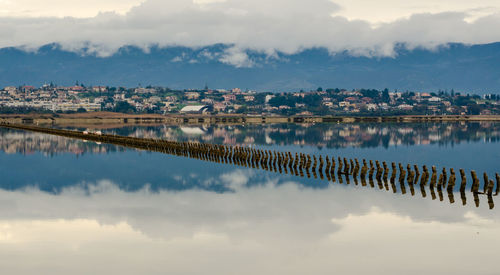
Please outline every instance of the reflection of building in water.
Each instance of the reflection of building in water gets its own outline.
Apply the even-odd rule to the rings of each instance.
[[[57,136],[52,136],[30,132],[6,131],[0,131],[0,149],[8,154],[20,153],[25,154],[32,154],[36,152],[42,152],[47,154],[66,153],[78,154],[89,153],[105,153],[118,150],[117,147],[109,145],[102,145],[98,146],[97,144],[91,142],[87,143],[80,140],[75,140]]]
[[[409,124],[375,124],[363,123],[361,124],[314,124],[302,125],[292,124],[227,126],[223,125],[198,127],[189,126],[127,127],[105,130],[106,133],[135,137],[156,138],[179,141],[191,141],[220,144],[243,145],[257,144],[256,145],[274,144],[278,145],[319,146],[330,148],[361,147],[386,147],[404,145],[419,145],[436,144],[440,145],[455,144],[462,142],[496,142],[500,140],[500,123],[437,123],[427,124],[423,123]],[[6,152],[20,152],[27,153],[37,151],[41,151],[49,153],[62,152],[70,152],[76,154],[80,154],[84,152],[105,152],[111,149],[111,146],[97,146],[92,143],[88,143],[57,137],[51,137],[38,134],[1,130],[0,149]]]

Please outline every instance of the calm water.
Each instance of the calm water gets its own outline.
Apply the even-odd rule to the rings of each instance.
[[[495,274],[496,251],[500,244],[500,223],[499,204],[490,210],[484,197],[477,208],[471,194],[467,194],[467,205],[462,205],[459,193],[454,193],[455,202],[451,205],[445,192],[443,201],[433,200],[428,190],[424,199],[418,189],[415,194],[388,191],[353,184],[347,185],[198,160],[28,132],[0,129],[0,270],[5,274],[349,274]],[[407,163],[487,172],[492,179],[500,170],[500,123],[451,124],[355,124],[200,127],[128,127],[101,131],[121,135],[251,146],[276,150],[305,152],[324,155],[373,159]]]

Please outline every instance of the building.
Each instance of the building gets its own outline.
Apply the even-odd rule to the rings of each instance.
[[[181,113],[185,113],[198,114],[205,113],[209,112],[210,106],[206,105],[190,105],[183,107],[180,111]]]

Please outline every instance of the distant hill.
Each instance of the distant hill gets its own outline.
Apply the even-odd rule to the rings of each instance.
[[[442,89],[480,93],[500,93],[500,43],[489,44],[468,46],[460,44],[451,44],[436,51],[418,49],[410,51],[399,46],[396,58],[378,58],[354,57],[344,53],[330,55],[325,48],[311,49],[292,55],[278,54],[272,58],[256,52],[246,51],[254,66],[247,68],[239,68],[219,61],[229,46],[225,45],[217,45],[196,49],[183,47],[153,48],[147,52],[135,47],[123,47],[112,56],[104,58],[61,50],[60,46],[54,44],[44,46],[36,52],[27,52],[14,48],[0,48],[0,86],[29,84],[36,85],[52,82],[62,85],[71,85],[78,81],[87,85],[110,85],[115,86],[160,85],[175,88],[202,88],[206,84],[212,88],[238,88],[274,91],[308,89],[320,87],[359,88],[385,88],[403,90],[434,90]]]

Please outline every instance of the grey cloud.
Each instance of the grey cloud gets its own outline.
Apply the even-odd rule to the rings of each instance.
[[[263,0],[248,1],[236,0],[199,5],[187,0],[164,1],[156,0],[148,0],[123,15],[112,13],[102,13],[93,18],[78,19],[74,18],[0,18],[0,47],[19,46],[34,50],[39,46],[50,43],[60,43],[64,49],[78,52],[84,49],[86,54],[110,55],[123,45],[134,45],[147,50],[151,45],[200,47],[220,43],[234,45],[224,55],[217,57],[219,61],[239,67],[249,67],[254,65],[246,55],[245,50],[254,50],[272,55],[276,52],[293,53],[312,47],[324,47],[333,53],[343,51],[347,51],[354,55],[375,56],[390,56],[394,54],[394,44],[399,43],[406,43],[410,48],[421,47],[433,49],[448,42],[458,42],[472,44],[500,41],[500,15],[496,14],[483,17],[471,23],[466,22],[467,13],[416,14],[410,17],[374,27],[367,21],[349,20],[344,17],[331,15],[339,10],[339,6],[327,0],[314,0],[310,1],[288,0],[267,1]]]

